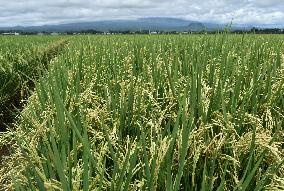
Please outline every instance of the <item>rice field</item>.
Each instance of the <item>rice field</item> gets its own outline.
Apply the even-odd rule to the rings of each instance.
[[[30,74],[40,74],[33,79],[34,87],[13,125],[0,135],[0,148],[9,145],[9,153],[2,157],[2,164],[0,168],[0,190],[111,190],[115,191],[120,190],[236,190],[284,190],[284,120],[284,35],[246,35],[218,34],[216,35],[140,35],[88,36],[62,37],[68,44],[43,67],[40,63],[32,68],[46,69],[38,73],[32,69]],[[1,42],[0,46],[12,51],[14,42],[10,41],[10,48]],[[35,41],[47,43],[46,39],[30,38]],[[34,52],[30,55],[38,56],[40,52]],[[20,84],[21,88],[26,88],[25,84]]]

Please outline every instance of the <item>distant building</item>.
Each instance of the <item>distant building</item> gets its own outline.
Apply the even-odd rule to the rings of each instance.
[[[49,34],[55,36],[58,35],[59,35],[59,33],[53,32]]]
[[[19,33],[15,32],[9,32],[5,33],[2,33],[2,35],[14,35],[16,36],[21,35]]]

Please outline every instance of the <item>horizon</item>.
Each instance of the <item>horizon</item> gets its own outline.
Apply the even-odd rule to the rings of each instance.
[[[284,1],[280,0],[221,0],[216,0],[196,2],[192,0],[177,0],[173,1],[167,0],[164,1],[160,0],[151,1],[147,0],[142,1],[136,0],[123,0],[119,1],[111,0],[89,0],[82,2],[79,0],[54,0],[46,1],[40,0],[38,1],[34,0],[11,2],[3,0],[0,10],[0,27],[31,26],[56,25],[73,23],[102,21],[113,20],[128,20],[157,17],[160,18],[172,18],[181,19],[206,23],[227,24],[231,22],[234,24],[260,26],[265,25],[284,26]]]

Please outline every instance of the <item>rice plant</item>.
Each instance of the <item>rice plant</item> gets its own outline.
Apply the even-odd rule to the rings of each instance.
[[[16,128],[1,134],[0,147],[9,144],[11,154],[4,157],[0,173],[0,182],[4,190],[165,190],[284,190],[283,142],[284,76],[284,38],[280,35],[241,35],[220,34],[216,35],[191,35],[127,36],[78,36],[71,39],[64,52],[50,62],[48,70],[36,83],[34,92],[28,100],[20,118],[15,124]]]
[[[33,80],[41,75],[41,74],[47,66],[50,59],[62,48],[65,43],[65,40],[57,38],[45,37],[27,37],[0,37],[1,44],[0,45],[0,116],[0,129],[1,131],[6,127],[7,123],[11,123],[13,118],[14,108],[15,107],[19,108],[22,104],[21,101],[25,99],[29,94],[30,88],[33,88]]]

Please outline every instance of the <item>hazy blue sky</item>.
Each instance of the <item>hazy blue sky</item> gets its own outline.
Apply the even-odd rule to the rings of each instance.
[[[229,23],[233,17],[233,23],[246,24],[279,24],[284,25],[284,0],[196,0],[120,0],[34,0],[0,0],[0,26],[23,25],[33,25],[52,24],[73,22],[115,19],[133,19],[141,17],[174,17],[206,22]]]

